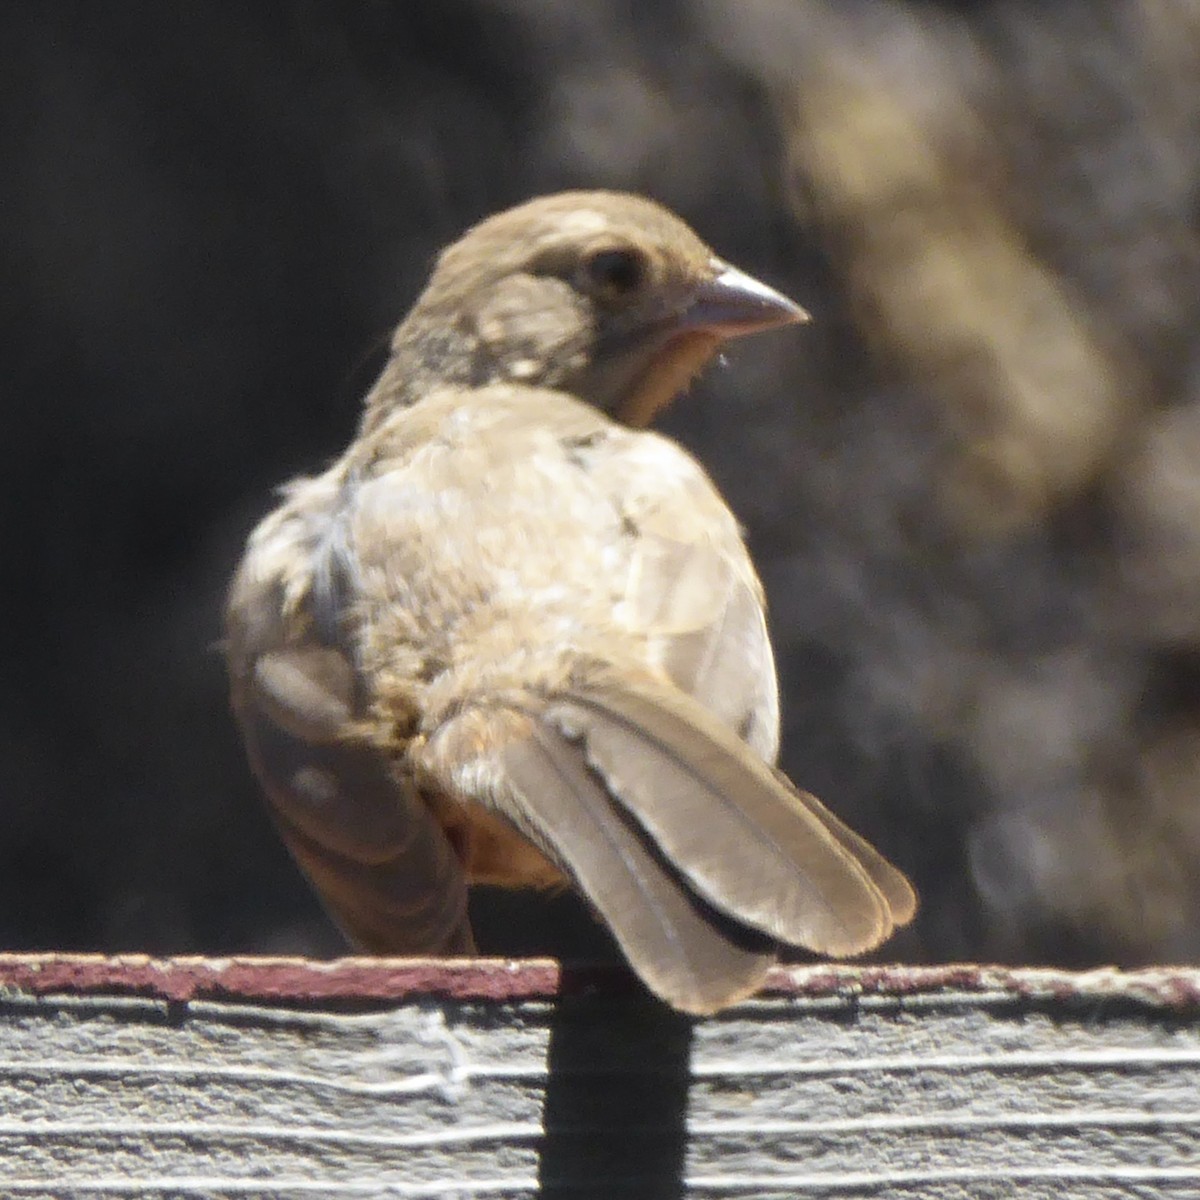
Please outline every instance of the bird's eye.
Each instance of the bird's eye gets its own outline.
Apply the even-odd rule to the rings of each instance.
[[[606,299],[619,299],[629,296],[641,287],[648,275],[648,264],[644,255],[634,248],[600,250],[587,258],[584,264],[584,275],[588,288],[593,294]]]

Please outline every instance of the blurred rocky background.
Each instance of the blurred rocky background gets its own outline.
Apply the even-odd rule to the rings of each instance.
[[[52,2],[0,9],[0,416],[4,429],[0,759],[0,946],[14,948],[336,952],[340,944],[270,829],[228,717],[217,641],[223,585],[274,484],[330,458],[349,437],[390,327],[413,299],[435,250],[479,216],[534,194],[571,186],[633,188],[677,208],[721,253],[795,295],[816,317],[807,329],[748,341],[669,415],[669,429],[705,461],[746,524],[769,591],[785,696],[785,767],[884,847],[920,884],[924,911],[886,956],[1081,963],[1200,960],[1200,5],[1192,0],[910,0],[590,0],[296,0],[286,5]],[[593,946],[590,926],[569,901],[517,903],[479,897],[483,947],[500,953]]]

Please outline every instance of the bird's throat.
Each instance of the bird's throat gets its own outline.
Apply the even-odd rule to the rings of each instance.
[[[722,339],[719,335],[703,330],[680,332],[660,346],[641,372],[635,376],[631,387],[616,409],[616,416],[624,423],[634,427],[648,426],[656,415],[684,390],[715,355]]]

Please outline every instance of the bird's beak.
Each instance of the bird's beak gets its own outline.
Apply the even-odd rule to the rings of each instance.
[[[676,327],[679,331],[705,332],[723,339],[810,320],[810,314],[783,294],[718,258],[711,259],[712,277],[696,288],[687,307],[679,317]]]
[[[809,314],[787,297],[715,256],[710,262],[710,276],[693,289],[681,308],[653,326],[631,353],[627,351],[608,364],[611,374],[606,379],[601,375],[593,385],[593,394],[616,397],[607,407],[624,422],[635,427],[645,427],[662,408],[671,401],[714,356],[726,339],[809,320]]]

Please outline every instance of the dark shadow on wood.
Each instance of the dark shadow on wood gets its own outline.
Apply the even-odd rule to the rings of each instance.
[[[683,1196],[692,1019],[671,1010],[646,995],[608,986],[598,995],[577,994],[581,976],[569,975],[552,1019],[538,1180],[540,1200],[580,1200],[586,1196],[638,1200],[678,1200]]]

